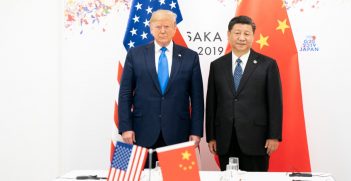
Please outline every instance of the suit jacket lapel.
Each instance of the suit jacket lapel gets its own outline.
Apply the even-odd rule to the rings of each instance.
[[[226,77],[227,85],[230,87],[228,87],[231,91],[233,94],[233,96],[235,91],[234,88],[234,83],[232,69],[232,53],[230,52],[229,54],[225,55],[224,60],[223,58],[222,68],[224,75],[225,79]]]
[[[161,95],[161,89],[159,83],[157,74],[156,70],[155,61],[155,48],[154,43],[150,43],[152,44],[147,45],[145,49],[145,59],[147,67],[148,70],[155,86]]]
[[[245,68],[244,71],[243,75],[240,81],[239,88],[238,86],[237,94],[239,94],[240,93],[247,82],[251,75],[254,71],[256,68],[258,64],[257,56],[256,52],[254,52],[251,48],[251,51]]]
[[[177,76],[180,69],[183,57],[182,56],[182,52],[180,47],[174,43],[173,46],[172,64],[170,77],[169,79],[165,93],[168,91],[176,76]]]

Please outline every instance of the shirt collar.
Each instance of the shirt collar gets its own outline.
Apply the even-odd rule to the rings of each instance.
[[[242,59],[242,61],[245,65],[248,60],[250,53],[250,49],[248,52],[240,57],[238,57],[233,53],[235,52],[232,52],[232,57],[233,57],[232,59],[235,63],[237,59],[240,58],[241,61]]]
[[[159,50],[163,47],[158,44],[157,44],[156,40],[154,44],[155,44],[155,50],[156,52],[160,52],[162,50]],[[173,49],[173,41],[171,41],[168,45],[167,47],[166,45],[167,51],[172,51]]]

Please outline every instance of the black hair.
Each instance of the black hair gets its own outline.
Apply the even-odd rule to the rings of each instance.
[[[251,25],[253,32],[254,33],[256,29],[256,25],[255,24],[251,18],[247,16],[237,16],[233,18],[232,18],[229,23],[228,26],[228,31],[232,31],[231,30],[235,24],[244,24]]]

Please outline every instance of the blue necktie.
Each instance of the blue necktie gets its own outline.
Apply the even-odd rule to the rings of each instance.
[[[243,71],[241,65],[239,64],[243,61],[238,58],[237,61],[236,59],[237,64],[234,71],[234,82],[235,90],[237,91],[239,86]]]
[[[162,47],[161,50],[162,51],[159,58],[158,67],[158,78],[162,93],[162,95],[164,94],[166,89],[169,78],[168,68],[168,64],[167,57],[165,53],[165,52],[167,49],[166,47]]]

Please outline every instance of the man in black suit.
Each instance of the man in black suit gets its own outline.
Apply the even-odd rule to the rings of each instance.
[[[206,137],[211,154],[218,154],[220,163],[221,170],[225,170],[229,157],[239,157],[239,169],[246,171],[267,171],[269,163],[269,155],[277,149],[282,138],[282,94],[280,77],[278,67],[276,61],[269,57],[258,53],[251,49],[254,38],[254,34],[256,27],[251,18],[246,16],[236,16],[229,22],[227,36],[232,49],[231,53],[224,55],[211,63],[208,83],[208,87],[206,107]]]

